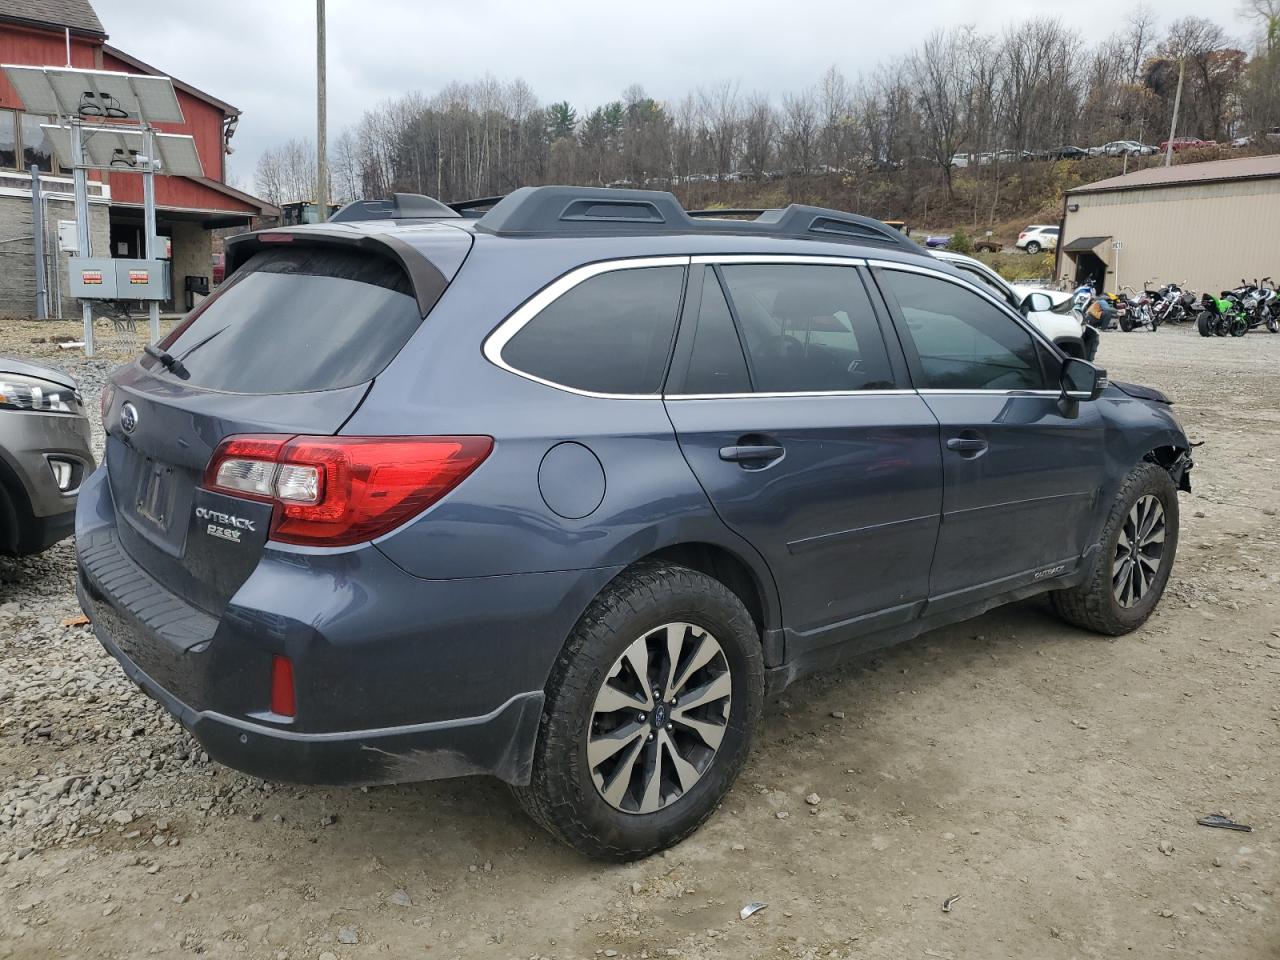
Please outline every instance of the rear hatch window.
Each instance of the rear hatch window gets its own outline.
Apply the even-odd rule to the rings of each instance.
[[[161,345],[187,369],[186,384],[216,391],[246,394],[283,394],[338,389],[369,381],[391,361],[423,321],[405,270],[392,260],[358,250],[293,246],[259,252],[249,259],[224,288]],[[155,374],[166,375],[157,361],[147,357],[143,362]]]

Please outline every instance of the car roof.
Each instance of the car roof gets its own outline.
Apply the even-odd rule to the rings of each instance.
[[[496,201],[482,217],[460,216],[452,210],[470,208],[480,201],[455,204],[440,217],[355,220],[273,228],[232,239],[228,248],[236,265],[274,236],[310,237],[355,244],[405,244],[430,260],[446,247],[493,249],[516,243],[526,250],[535,241],[540,250],[555,251],[561,257],[588,262],[614,258],[671,255],[771,254],[812,255],[899,260],[937,264],[922,247],[884,222],[838,210],[794,204],[782,209],[735,211],[686,211],[672,194],[658,191],[560,186],[524,188]]]

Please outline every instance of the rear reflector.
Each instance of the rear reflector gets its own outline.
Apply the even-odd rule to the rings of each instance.
[[[296,713],[296,700],[292,661],[280,655],[273,655],[271,681],[271,712],[281,716],[294,717]]]
[[[205,471],[204,486],[211,490],[275,504],[270,535],[274,541],[305,545],[344,546],[371,540],[399,526],[440,499],[478,467],[491,452],[494,440],[486,436],[413,437],[328,437],[249,435],[228,438],[219,446]]]

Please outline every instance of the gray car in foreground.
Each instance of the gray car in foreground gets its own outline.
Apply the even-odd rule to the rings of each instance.
[[[338,222],[248,234],[227,243],[229,279],[153,352],[116,372],[105,396],[106,462],[83,486],[76,526],[80,600],[105,648],[222,762],[266,778],[326,783],[380,783],[486,773],[510,782],[529,814],[566,842],[593,856],[632,859],[674,844],[711,815],[743,765],[765,696],[809,672],[1020,598],[1047,592],[1066,621],[1113,636],[1137,629],[1152,612],[1168,580],[1178,538],[1178,489],[1189,489],[1189,442],[1158,391],[1113,382],[1086,360],[1066,356],[1006,303],[881,222],[798,204],[745,220],[687,213],[669,193],[544,186],[516,191],[488,209],[403,197],[338,213]]]
[[[75,380],[59,370],[19,360],[0,357],[0,554],[23,555],[37,553],[73,533],[77,492],[83,479],[95,468],[90,448],[90,431]]]

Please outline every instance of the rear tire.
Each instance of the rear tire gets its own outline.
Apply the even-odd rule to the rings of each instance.
[[[1125,635],[1141,626],[1155,609],[1165,589],[1176,553],[1179,527],[1178,493],[1168,472],[1156,464],[1144,461],[1129,474],[1114,500],[1085,580],[1074,588],[1054,592],[1051,596],[1056,614],[1069,623],[1109,636]]]
[[[747,756],[763,703],[764,673],[759,632],[740,599],[721,582],[689,568],[667,563],[645,563],[618,576],[593,602],[570,635],[551,673],[530,784],[512,789],[525,812],[552,834],[589,857],[619,861],[639,859],[674,845],[694,832],[714,811],[735,780]],[[689,669],[709,652],[708,638],[717,649],[704,665]],[[691,706],[691,701],[714,692],[720,696]]]
[[[1042,248],[1040,244],[1035,241],[1030,241],[1025,248],[1025,252],[1032,255],[1038,254]]]
[[[1196,325],[1199,335],[1206,338],[1213,336],[1213,324],[1212,319],[1207,312],[1202,312],[1197,315]]]

